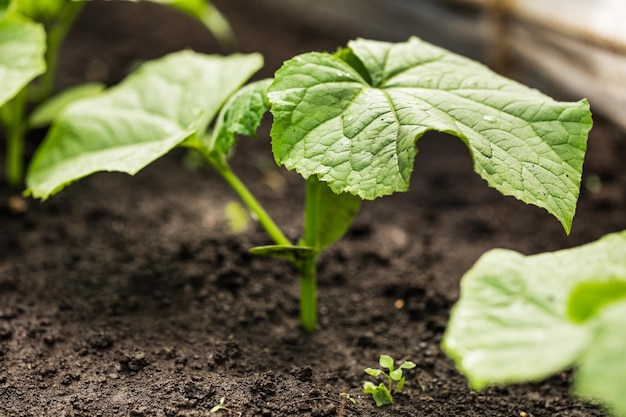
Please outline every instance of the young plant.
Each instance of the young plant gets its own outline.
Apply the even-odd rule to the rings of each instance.
[[[33,128],[46,127],[63,108],[72,102],[81,98],[96,95],[103,91],[104,86],[98,83],[88,83],[73,87],[52,98],[57,65],[61,46],[66,36],[87,0],[7,0],[0,7],[0,66],[3,76],[0,82],[0,122],[6,133],[6,164],[5,171],[7,184],[15,187],[22,184],[23,179],[24,139],[28,131]],[[152,0],[158,3],[166,4],[202,21],[207,27],[225,45],[231,47],[234,39],[227,23],[215,8],[205,0]]]
[[[480,389],[490,385],[540,380],[571,367],[575,368],[574,390],[579,396],[600,400],[617,415],[626,416],[626,351],[623,344],[626,339],[626,231],[605,236],[596,242],[576,248],[530,256],[525,256],[513,251],[498,249],[487,252],[462,278],[460,299],[453,309],[443,341],[443,349],[455,361],[458,368],[468,379],[473,388]]]
[[[577,200],[588,131],[592,124],[588,102],[563,103],[495,74],[482,65],[412,37],[408,42],[396,44],[358,39],[336,53],[305,53],[286,62],[272,80],[262,80],[238,89],[262,64],[259,55],[212,57],[189,52],[177,53],[145,65],[120,84],[100,96],[75,102],[60,115],[32,161],[27,180],[29,194],[45,199],[72,182],[97,171],[119,171],[133,174],[177,146],[196,149],[225,179],[266,230],[274,244],[252,249],[253,253],[290,260],[300,276],[300,324],[307,332],[315,329],[317,321],[316,268],[318,254],[339,239],[350,226],[363,199],[368,200],[408,189],[418,140],[428,130],[438,130],[460,137],[474,158],[474,170],[498,191],[545,209],[556,217],[569,234]],[[271,130],[273,154],[277,163],[300,173],[307,180],[303,236],[296,244],[290,241],[229,166],[227,158],[239,134],[253,136],[268,107],[275,118]]]
[[[381,383],[377,386],[373,383],[369,381],[364,382],[364,394],[371,394],[377,406],[387,405],[393,403],[392,390],[394,394],[401,392],[405,383],[405,377],[402,370],[408,369],[412,369],[416,366],[413,362],[407,361],[403,362],[398,368],[395,368],[394,359],[387,355],[380,355],[379,360],[379,364],[382,369],[378,369],[368,368],[364,370],[366,374],[376,377],[382,376],[386,378],[388,384]],[[387,369],[386,373],[383,369]],[[396,383],[394,389],[394,382]]]
[[[211,408],[210,413],[217,413],[220,411],[225,411],[229,414],[236,414],[239,416],[243,415],[242,414],[241,412],[236,412],[234,411],[230,408],[224,405],[225,403],[225,397],[221,397],[218,404]]]

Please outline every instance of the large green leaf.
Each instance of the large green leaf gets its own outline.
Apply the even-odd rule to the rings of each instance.
[[[133,174],[169,151],[187,138],[197,133],[203,133],[207,125],[215,116],[227,98],[249,78],[263,63],[259,54],[233,55],[228,57],[210,56],[185,51],[172,54],[158,60],[145,64],[118,86],[99,96],[78,101],[68,107],[58,118],[34,157],[27,175],[28,193],[44,199],[76,180],[97,171],[119,171]]]
[[[43,27],[23,17],[10,13],[0,18],[0,106],[12,98],[32,80],[45,71],[46,67],[44,57],[46,47],[45,34]]]
[[[306,178],[316,175],[336,192],[348,192],[369,199],[408,189],[416,152],[415,141],[430,129],[445,132],[462,138],[472,153],[475,171],[502,193],[544,208],[557,217],[569,233],[577,201],[588,132],[592,124],[588,103],[584,100],[577,103],[560,103],[538,92],[495,74],[482,65],[412,37],[408,42],[396,44],[365,40],[351,41],[346,49],[334,55],[326,53],[307,53],[288,60],[277,73],[268,93],[275,122],[272,130],[273,148],[277,162],[297,171]]]
[[[600,318],[590,317],[589,306],[569,300],[582,284],[590,291],[598,291],[597,295],[588,294],[588,299],[601,300],[606,292],[601,284],[614,286],[616,281],[626,282],[626,232],[607,236],[594,243],[568,250],[525,257],[513,251],[495,250],[486,253],[463,278],[461,285],[461,297],[451,314],[442,347],[456,362],[457,366],[468,378],[472,387],[481,388],[489,384],[538,380],[578,363],[580,358],[593,350],[599,341],[596,331]],[[626,337],[626,326],[613,328],[622,345]],[[583,323],[572,320],[570,316],[575,318],[584,316],[588,319]],[[597,309],[610,305],[605,296]],[[621,372],[626,372],[626,368],[622,363]],[[588,283],[598,284],[591,288]]]

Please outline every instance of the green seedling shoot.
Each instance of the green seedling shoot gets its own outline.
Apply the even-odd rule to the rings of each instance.
[[[382,369],[367,368],[364,373],[376,377],[382,376],[387,379],[386,384],[381,382],[378,386],[369,381],[364,382],[364,393],[372,396],[375,402],[378,407],[393,403],[392,391],[395,394],[401,392],[405,383],[405,377],[402,371],[415,368],[415,363],[409,361],[405,361],[396,368],[393,358],[387,355],[380,355],[379,360],[379,364]],[[383,369],[387,369],[386,373]]]
[[[230,408],[224,405],[225,403],[225,397],[221,397],[218,404],[211,408],[210,413],[217,413],[220,411],[225,411],[229,413],[227,414],[236,414],[239,416],[243,415],[242,414],[241,412],[236,412],[234,411]]]
[[[63,42],[87,0],[9,0],[0,5],[0,67],[3,75],[0,81],[0,121],[6,137],[6,149],[5,172],[7,183],[15,188],[23,183],[25,138],[30,129],[46,127],[64,107],[79,99],[100,94],[105,89],[101,83],[87,83],[72,87],[53,96],[60,50]],[[234,37],[227,22],[207,0],[180,0],[174,1],[152,0],[179,10],[201,21],[225,47],[232,47]]]
[[[344,392],[340,393],[340,396],[345,399],[349,401],[353,404],[356,404],[356,400],[348,393],[342,393]]]
[[[588,133],[592,124],[588,103],[584,100],[574,103],[560,102],[492,72],[484,66],[413,37],[406,42],[394,43],[357,39],[335,53],[309,52],[286,61],[273,78],[243,85],[263,64],[259,54],[211,56],[184,51],[145,64],[119,84],[99,96],[76,101],[59,115],[31,163],[27,178],[28,193],[37,198],[48,198],[76,180],[99,171],[121,171],[132,175],[178,146],[193,149],[223,177],[266,232],[272,244],[251,249],[253,253],[291,261],[300,279],[300,325],[307,332],[317,327],[317,262],[319,254],[341,238],[352,223],[363,201],[408,190],[419,138],[432,129],[459,137],[466,144],[474,162],[474,169],[493,189],[543,208],[556,217],[569,234],[578,196]],[[256,129],[268,109],[274,117],[271,132],[273,157],[278,165],[298,172],[306,181],[303,229],[300,239],[293,243],[231,168],[229,160],[239,135],[256,136]]]

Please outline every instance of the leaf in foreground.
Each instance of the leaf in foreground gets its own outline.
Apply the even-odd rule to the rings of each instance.
[[[116,87],[97,97],[80,100],[69,106],[58,118],[35,155],[28,171],[27,180],[28,192],[34,196],[45,199],[72,182],[92,173],[100,171],[118,171],[128,173],[132,175],[182,142],[187,138],[198,133],[202,134],[227,98],[262,66],[262,58],[259,54],[241,55],[232,55],[228,57],[210,56],[185,51],[171,54],[158,60],[147,63]]]
[[[0,106],[11,99],[33,79],[44,72],[46,67],[44,57],[46,47],[45,34],[43,27],[24,18],[11,13],[0,18]]]
[[[575,387],[576,393],[586,398],[591,398],[600,400],[605,404],[617,415],[626,417],[626,351],[625,347],[626,335],[626,302],[623,300],[604,309],[593,323],[591,330],[593,343],[578,362],[579,368],[576,374]]]
[[[626,337],[626,292],[616,295],[606,289],[624,288],[626,281],[626,232],[609,235],[594,243],[572,249],[526,257],[512,251],[494,250],[484,255],[462,279],[460,300],[454,308],[444,337],[443,348],[454,360],[474,388],[482,388],[490,384],[508,383],[539,380],[574,365],[579,366],[577,390],[580,394],[600,399],[616,410],[626,414],[625,358],[623,348]],[[580,298],[581,288],[585,290],[584,298]],[[592,307],[581,300],[593,301]]]
[[[349,43],[347,48],[334,55],[326,53],[307,53],[288,60],[277,73],[268,95],[275,120],[272,130],[273,148],[277,162],[297,171],[305,178],[316,175],[336,192],[349,192],[365,199],[372,199],[407,189],[417,150],[415,143],[426,131],[435,130],[458,136],[465,142],[473,156],[475,171],[493,187],[505,194],[546,209],[558,219],[569,233],[577,201],[587,137],[592,124],[588,103],[584,100],[576,103],[557,102],[539,92],[497,75],[482,65],[412,37],[408,42],[395,44],[360,39]]]

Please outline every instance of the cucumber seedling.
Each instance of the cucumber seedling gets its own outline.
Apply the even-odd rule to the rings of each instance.
[[[588,133],[593,123],[586,99],[574,103],[560,102],[490,71],[487,67],[413,37],[406,42],[394,43],[357,39],[335,53],[312,52],[299,55],[285,62],[272,79],[262,80],[241,87],[262,64],[260,55],[207,56],[188,51],[176,53],[143,65],[120,84],[97,97],[80,100],[67,107],[56,120],[30,165],[27,181],[29,194],[45,199],[76,180],[98,171],[119,171],[133,174],[178,146],[196,150],[234,190],[268,234],[273,244],[252,249],[253,253],[290,260],[300,276],[300,324],[308,332],[317,326],[317,262],[319,254],[341,238],[353,221],[362,201],[408,190],[419,138],[432,129],[459,137],[470,150],[476,172],[497,191],[543,208],[556,217],[569,234],[577,202]],[[274,118],[271,130],[273,156],[277,164],[298,172],[306,181],[304,228],[300,241],[292,242],[231,168],[228,159],[238,135],[254,136],[261,119],[269,108]]]
[[[392,404],[393,402],[392,392],[395,394],[401,392],[404,386],[406,377],[403,374],[403,370],[406,370],[415,368],[415,363],[409,361],[405,361],[396,368],[394,359],[390,356],[386,355],[380,355],[379,360],[379,366],[384,369],[372,368],[368,368],[363,372],[375,377],[383,376],[387,380],[386,383],[381,383],[377,385],[369,381],[364,382],[364,393],[372,396],[377,406]]]

